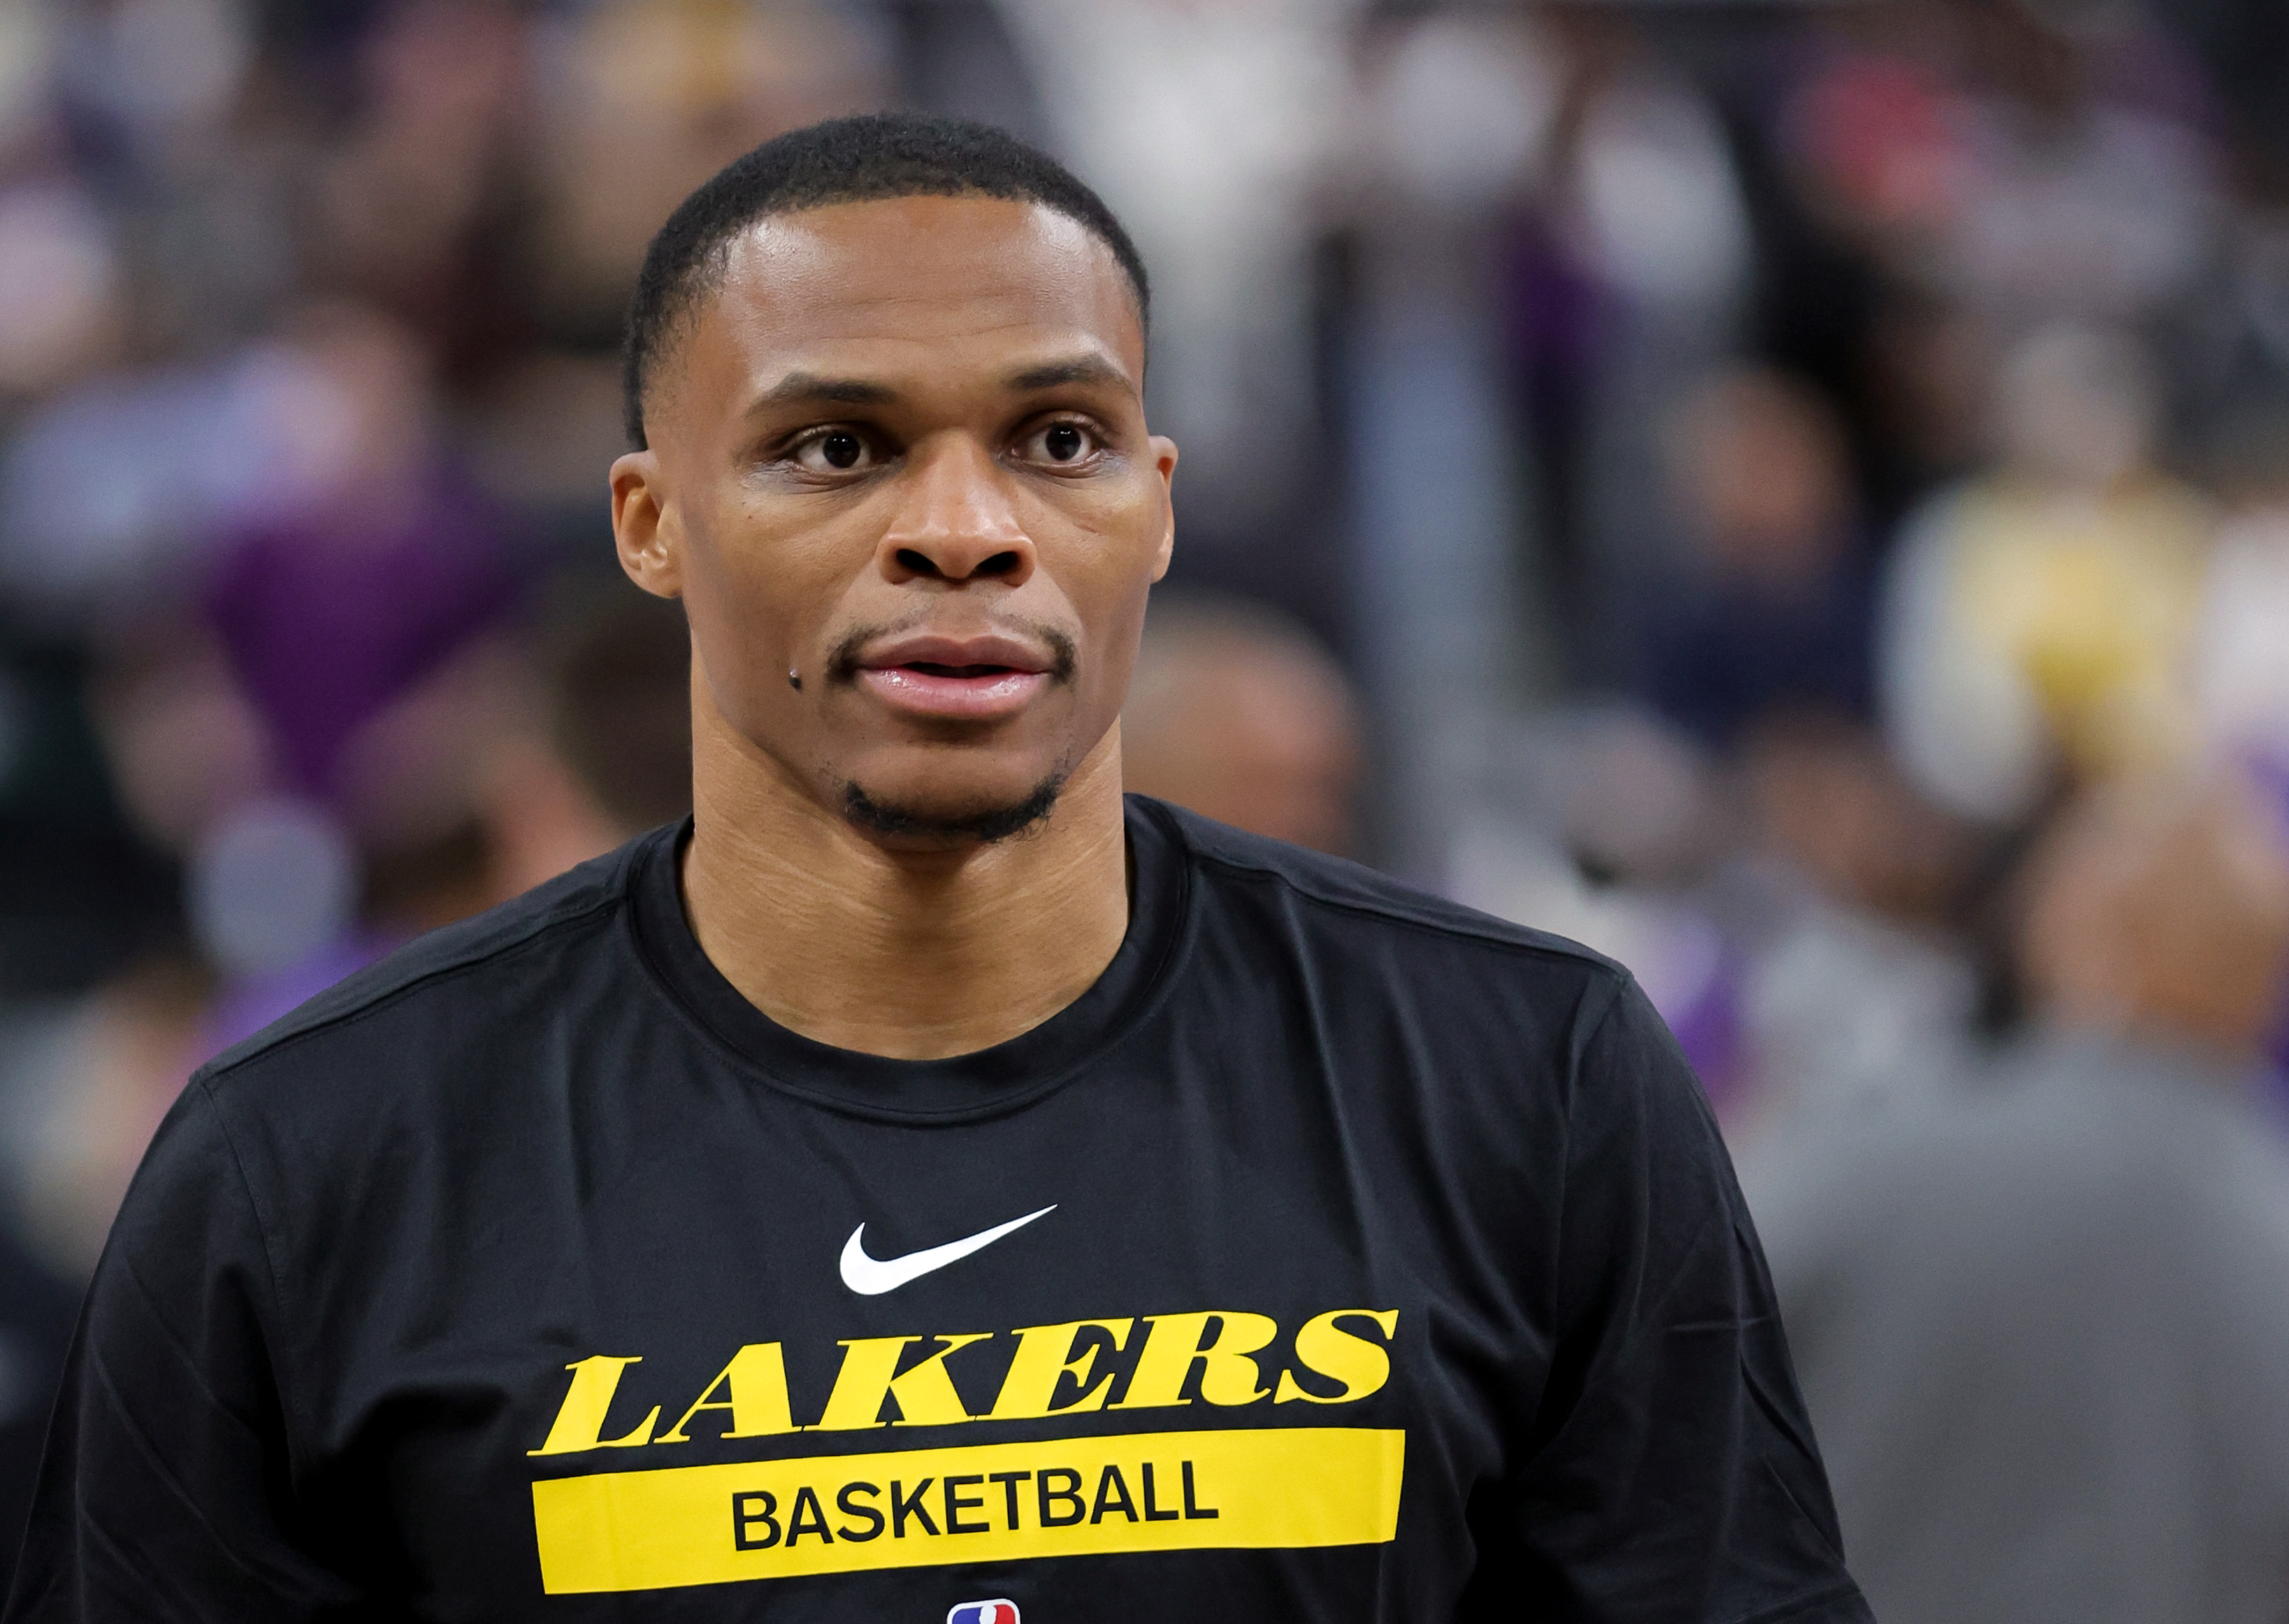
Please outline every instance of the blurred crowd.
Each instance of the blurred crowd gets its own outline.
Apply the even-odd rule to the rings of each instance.
[[[1177,568],[1153,610],[1124,729],[1131,787],[1377,865],[1628,962],[1699,1069],[1762,1224],[1858,1572],[1886,1620],[2289,1620],[2289,23],[2263,0],[1840,0],[1799,4],[1199,0],[0,0],[0,1545],[8,1541],[74,1298],[151,1129],[196,1063],[410,935],[488,906],[689,806],[681,618],[618,582],[608,537],[619,316],[648,236],[690,187],[758,140],[832,113],[895,105],[989,119],[1063,155],[1129,224],[1155,279],[1152,418],[1184,446]]]

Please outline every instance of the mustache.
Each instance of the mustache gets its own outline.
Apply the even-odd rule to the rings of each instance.
[[[856,628],[839,640],[828,656],[825,671],[829,683],[846,686],[856,683],[865,649],[877,641],[914,629],[915,623],[867,625]],[[1018,621],[1003,623],[1005,630],[1019,633],[1044,645],[1051,653],[1052,664],[1047,673],[1054,682],[1071,682],[1077,666],[1077,648],[1072,636],[1054,625]]]

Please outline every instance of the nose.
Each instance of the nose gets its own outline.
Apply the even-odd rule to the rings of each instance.
[[[1033,544],[1018,521],[1010,500],[1006,474],[985,450],[966,436],[951,434],[914,448],[905,498],[878,545],[877,564],[897,584],[922,578],[956,583],[988,578],[1014,586],[1029,577],[1036,561]]]

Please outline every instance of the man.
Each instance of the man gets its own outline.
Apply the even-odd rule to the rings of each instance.
[[[977,1620],[1274,1619],[1861,1620],[1745,1214],[1695,1084],[1627,975],[1591,954],[1121,792],[1117,717],[1150,586],[1169,557],[1174,447],[1144,425],[1145,276],[1104,205],[1049,161],[980,127],[881,117],[826,123],[760,147],[692,196],[656,240],[630,317],[631,452],[611,472],[619,557],[641,586],[682,599],[691,630],[695,816],[364,973],[198,1074],[152,1150],[92,1290],[9,1619]]]
[[[1934,1092],[1893,1110],[1807,1114],[1759,1158],[1759,1205],[1862,1577],[1886,1624],[2277,1624],[2289,1611],[2289,1159],[2253,1095],[2289,968],[2289,879],[2270,812],[2239,792],[2113,786],[2076,802],[2030,864],[2017,950],[2039,1023],[1978,1087]]]
[[[1120,723],[1124,784],[1130,792],[1152,795],[1245,830],[1342,856],[1352,848],[1353,805],[1361,768],[1360,717],[1351,683],[1331,656],[1304,628],[1277,614],[1238,599],[1158,596],[1146,624]]]

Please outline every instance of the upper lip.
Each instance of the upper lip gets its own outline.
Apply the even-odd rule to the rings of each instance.
[[[962,637],[919,633],[896,636],[866,648],[856,663],[862,669],[887,669],[920,665],[955,669],[997,668],[1028,673],[1046,673],[1055,668],[1054,656],[1020,639],[995,633]]]

